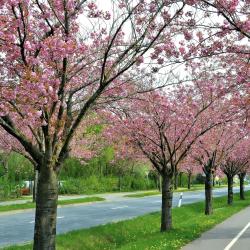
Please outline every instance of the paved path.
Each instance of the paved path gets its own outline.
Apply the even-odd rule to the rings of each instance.
[[[250,250],[250,207],[247,208],[236,214],[231,217],[220,224],[219,224],[212,229],[202,234],[200,238],[194,241],[182,248],[182,250]]]
[[[58,216],[57,231],[59,234],[65,232],[82,228],[87,228],[99,225],[131,218],[141,215],[160,210],[161,206],[161,198],[161,195],[151,196],[140,198],[119,197],[121,198],[112,201],[78,205],[80,204],[65,206],[58,209]],[[23,211],[5,215],[0,213],[0,247],[13,244],[23,243],[32,240],[34,225],[34,210],[27,211]],[[199,201],[204,200],[204,191],[196,191],[192,192],[185,192],[183,195],[183,204],[193,203]],[[223,196],[227,194],[227,188],[214,189],[214,197]],[[179,198],[179,194],[175,192],[173,200],[173,206],[177,206]],[[234,188],[234,192],[239,192],[239,188]],[[250,185],[246,189],[250,190]]]

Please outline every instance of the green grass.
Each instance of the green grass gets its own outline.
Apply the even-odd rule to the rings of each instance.
[[[204,184],[194,184],[196,185],[192,185],[191,188],[192,189],[188,189],[185,187],[178,187],[178,189],[173,191],[176,192],[184,192],[193,191],[204,190]],[[227,187],[227,184],[222,184],[219,186],[220,185],[216,185],[212,188],[215,189],[223,188]],[[239,185],[235,185],[233,186],[237,186]]]
[[[162,194],[158,191],[147,191],[149,192],[145,192],[133,194],[125,195],[124,197],[138,198],[143,197],[157,195]]]
[[[214,198],[214,214],[210,216],[204,216],[204,202],[196,203],[182,206],[181,208],[173,208],[173,225],[174,229],[170,232],[164,233],[159,233],[160,223],[160,213],[158,212],[142,216],[129,220],[88,229],[79,230],[57,236],[57,250],[80,250],[84,249],[89,250],[113,250],[117,249],[122,250],[172,250],[179,249],[189,242],[200,236],[202,232],[206,231],[242,209],[246,207],[250,204],[250,192],[246,192],[246,201],[240,201],[237,194],[234,199],[234,205],[230,206],[226,205],[226,197]],[[8,250],[27,250],[32,249],[32,245],[26,245],[24,246],[15,246],[4,249]]]
[[[133,194],[125,195],[124,197],[140,198],[141,197],[157,195],[162,194],[158,191],[157,191],[153,190],[155,191],[150,191],[144,192]],[[178,189],[173,191],[176,192],[183,192],[194,191],[203,190],[204,188],[204,184],[197,184],[192,186],[191,185],[191,189],[189,189],[185,187],[178,187]],[[227,185],[223,185],[219,186],[215,186],[214,188],[220,188],[227,187]]]
[[[58,204],[61,205],[65,205],[74,204],[81,203],[94,202],[99,201],[103,201],[106,199],[99,197],[88,197],[84,198],[75,199],[67,200],[59,200]]]
[[[58,201],[58,205],[64,205],[75,204],[91,202],[102,201],[106,200],[105,199],[100,197],[87,197],[85,198],[74,199],[66,200],[60,200]],[[16,204],[10,205],[0,206],[0,212],[5,212],[15,210],[19,210],[35,208],[35,203],[31,202],[26,202],[28,203],[20,204]]]
[[[0,198],[0,202],[6,201],[21,200],[32,200],[32,196],[28,195],[26,196],[25,194],[24,196],[18,197],[14,197],[8,198],[10,197],[6,198]]]

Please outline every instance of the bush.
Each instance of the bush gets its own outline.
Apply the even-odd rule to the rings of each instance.
[[[99,178],[95,176],[91,176],[88,178],[70,178],[62,182],[61,181],[62,185],[60,187],[60,193],[63,194],[88,194],[95,193],[108,192],[115,191],[117,187],[117,178],[111,177],[105,177]]]
[[[152,179],[147,178],[138,174],[135,174],[131,176],[126,176],[123,180],[123,189],[125,189],[125,191],[140,190],[145,190],[157,188],[154,180]]]
[[[90,176],[89,178],[71,178],[61,181],[60,190],[59,188],[60,194],[91,194],[96,193],[111,192],[120,191],[119,182],[119,178],[111,176],[105,177]],[[121,178],[121,191],[145,190],[150,189],[156,188],[154,180],[148,179],[144,177],[136,175],[131,176],[127,175]]]
[[[21,196],[22,183],[9,182],[7,179],[1,178],[0,179],[0,200],[4,200],[12,198],[17,198]]]

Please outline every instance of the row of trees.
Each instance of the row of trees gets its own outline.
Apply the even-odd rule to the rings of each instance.
[[[186,171],[189,173],[203,173],[205,176],[205,195],[206,199],[205,208],[205,214],[212,214],[212,184],[214,175],[223,173],[227,176],[228,182],[228,204],[232,204],[232,198],[233,176],[240,174],[242,184],[249,166],[249,144],[250,140],[249,135],[249,127],[246,126],[246,118],[242,113],[240,108],[234,107],[227,101],[231,101],[228,97],[216,99],[210,99],[213,94],[210,95],[202,93],[200,97],[200,87],[197,94],[192,86],[179,89],[175,92],[171,91],[171,98],[177,97],[171,101],[166,97],[165,93],[150,93],[132,103],[122,103],[120,106],[116,103],[111,113],[105,114],[112,123],[107,129],[107,139],[113,136],[115,141],[121,135],[127,139],[127,145],[132,145],[141,151],[143,156],[147,158],[162,177],[162,222],[161,229],[163,232],[172,228],[171,214],[173,190],[172,186],[174,177],[180,172]],[[209,96],[209,101],[204,98]]]
[[[136,149],[132,152],[143,152],[163,177],[162,220],[162,231],[170,229],[172,200],[171,181],[181,163],[190,152],[194,151],[195,160],[200,149],[196,144],[210,131],[230,122],[233,128],[235,122],[242,131],[248,124],[249,88],[249,1],[161,0],[108,0],[104,7],[98,0],[1,0],[0,5],[0,109],[1,142],[2,146],[23,153],[33,164],[39,175],[36,204],[34,243],[34,249],[55,249],[56,223],[58,188],[58,176],[65,160],[74,148],[76,137],[81,126],[87,121],[90,114],[101,110],[115,126],[112,132],[122,131]],[[216,153],[212,153],[212,158],[204,154],[202,159],[204,171],[207,175],[206,188],[207,197],[210,197],[210,181]],[[176,90],[170,89],[150,94],[148,92],[156,88],[184,83],[184,85]]]

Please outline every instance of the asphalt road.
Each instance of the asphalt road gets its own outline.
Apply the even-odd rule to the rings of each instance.
[[[194,241],[182,248],[182,250],[212,250],[210,249],[217,250],[250,250],[250,207],[247,208],[234,215],[220,224],[219,224],[212,229],[202,234],[200,238]]]
[[[148,213],[160,210],[161,204],[161,195],[151,196],[140,198],[119,198],[119,199],[107,202],[103,202],[79,205],[71,205],[58,208],[57,233],[64,233],[68,231],[84,228],[87,228],[112,222],[115,222],[131,218]],[[0,214],[0,247],[32,241],[34,225],[34,210],[28,210],[30,211],[25,211],[8,214]],[[204,191],[195,191],[193,192],[187,192],[183,193],[183,204],[193,203],[204,200]],[[222,188],[213,190],[215,197],[227,195],[227,188]],[[179,194],[175,192],[173,200],[173,206],[177,206],[179,198]],[[234,192],[238,192],[240,188],[234,188]],[[250,190],[250,185],[245,189]]]

